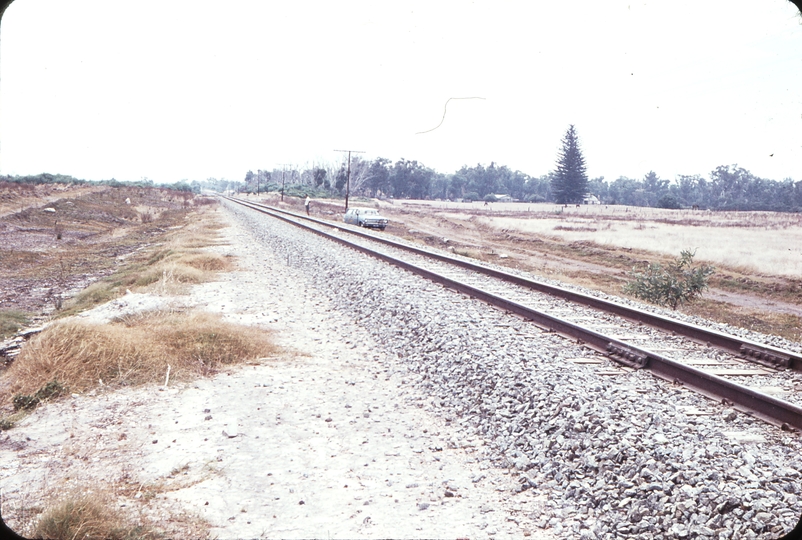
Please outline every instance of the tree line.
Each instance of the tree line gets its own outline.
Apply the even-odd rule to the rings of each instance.
[[[605,182],[600,178],[589,182],[589,189],[604,202],[611,204],[673,208],[695,207],[716,210],[742,210],[802,212],[802,182],[789,179],[782,181],[763,179],[736,165],[718,167],[706,178],[700,175],[681,175],[675,180],[661,179],[653,170],[646,174],[643,179],[633,179],[621,177],[610,183]]]
[[[69,175],[45,173],[41,173],[37,175],[0,175],[0,183],[5,182],[10,184],[27,185],[54,184],[80,185],[85,184],[100,185],[104,185],[112,187],[149,187],[163,189],[168,189],[185,192],[200,193],[201,185],[200,181],[192,181],[184,180],[173,183],[156,183],[152,180],[146,178],[138,181],[122,181],[113,179],[94,181],[75,178]]]
[[[582,203],[587,195],[594,195],[600,203],[669,208],[697,208],[717,210],[753,210],[802,212],[802,181],[763,179],[736,165],[719,166],[706,177],[699,175],[681,175],[673,180],[661,178],[652,170],[641,179],[621,177],[609,183],[602,177],[589,179],[575,126],[571,125],[564,135],[553,172],[537,177],[495,163],[464,166],[454,173],[441,173],[415,160],[400,159],[395,162],[381,157],[371,160],[354,155],[349,163],[315,163],[300,167],[289,166],[281,169],[247,171],[244,181],[209,178],[203,182],[185,180],[171,184],[156,184],[149,179],[125,183],[114,179],[99,182],[111,186],[157,187],[199,193],[202,187],[222,192],[256,192],[279,191],[291,196],[338,197],[348,193],[353,196],[463,201],[495,201],[501,195],[525,202]],[[35,176],[0,176],[0,181],[31,184],[44,183],[89,183],[66,175],[43,173]]]
[[[782,181],[763,179],[736,165],[718,167],[708,175],[680,175],[674,180],[662,179],[652,170],[639,180],[622,176],[610,183],[602,177],[590,179],[584,178],[584,160],[579,152],[574,152],[564,147],[559,156],[555,171],[536,177],[494,162],[463,167],[451,174],[443,174],[415,160],[400,159],[394,163],[384,157],[370,160],[352,156],[349,192],[351,196],[462,201],[495,201],[497,195],[507,195],[516,200],[526,202],[581,203],[586,194],[595,195],[601,203],[666,208],[697,208],[717,210],[753,210],[802,212],[802,182],[789,179]],[[283,188],[288,195],[322,197],[345,195],[347,176],[347,164],[338,165],[321,165],[283,170],[248,172],[244,182],[208,180],[206,186],[221,191],[254,192],[279,191]]]

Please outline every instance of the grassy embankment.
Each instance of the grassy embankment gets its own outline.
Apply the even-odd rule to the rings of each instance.
[[[138,250],[112,274],[96,282],[65,303],[56,321],[29,342],[14,363],[0,377],[0,405],[11,414],[0,420],[0,428],[9,429],[39,404],[70,392],[82,392],[102,386],[106,389],[130,385],[163,384],[169,369],[170,382],[214,374],[221,366],[273,356],[278,352],[269,334],[260,329],[223,322],[218,315],[189,312],[154,312],[120,318],[108,324],[91,324],[66,317],[123,295],[128,291],[167,295],[182,294],[191,285],[213,279],[218,272],[232,270],[235,261],[203,249],[221,242],[218,232],[222,225],[208,206],[187,214],[184,225],[175,226],[146,248]],[[32,524],[34,534],[54,538],[90,537],[95,538],[156,538],[155,527],[135,524],[120,517],[112,508],[114,494],[96,492],[94,496],[70,495],[65,498],[53,498],[46,508],[40,508],[38,520]],[[131,486],[121,485],[116,492]]]

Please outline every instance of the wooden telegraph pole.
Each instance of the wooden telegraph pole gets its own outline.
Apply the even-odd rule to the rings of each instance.
[[[284,194],[285,180],[285,175],[286,167],[291,165],[289,164],[281,164],[282,168],[282,178],[281,199],[282,203],[283,201]]]
[[[340,152],[347,152],[348,154],[347,182],[346,185],[345,206],[345,210],[348,211],[348,203],[350,187],[350,169],[351,153],[365,153],[364,151],[348,150],[333,150]]]

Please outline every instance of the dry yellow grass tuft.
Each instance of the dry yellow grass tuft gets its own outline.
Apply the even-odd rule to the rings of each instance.
[[[56,540],[138,540],[155,539],[159,536],[145,527],[133,525],[123,520],[119,513],[111,509],[111,504],[98,494],[85,493],[67,497],[59,503],[47,510],[39,517],[34,532],[35,537]]]
[[[147,383],[163,383],[170,365],[170,379],[186,380],[195,376],[213,374],[222,366],[276,355],[278,351],[267,332],[261,329],[224,322],[218,315],[203,313],[182,314],[159,312],[152,312],[105,325],[74,321],[63,321],[49,327],[30,342],[7,372],[4,396],[0,398],[6,405],[16,395],[32,395],[49,383],[56,381],[71,392],[82,391],[101,385],[135,385]]]

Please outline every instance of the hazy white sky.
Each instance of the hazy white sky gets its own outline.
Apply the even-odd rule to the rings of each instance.
[[[86,179],[154,180],[161,183],[212,177],[243,180],[245,171],[342,159],[335,149],[364,150],[366,158],[414,159],[443,173],[492,160],[537,177],[553,169],[561,138],[570,123],[576,125],[591,177],[641,177],[651,169],[671,180],[678,174],[708,174],[715,166],[735,163],[764,178],[802,180],[802,21],[795,7],[785,0],[539,1],[363,1],[169,0],[126,2],[119,0],[15,0],[7,10],[0,29],[0,174],[63,173]],[[441,122],[446,101],[452,97],[483,97],[450,101],[442,126],[425,134]]]

